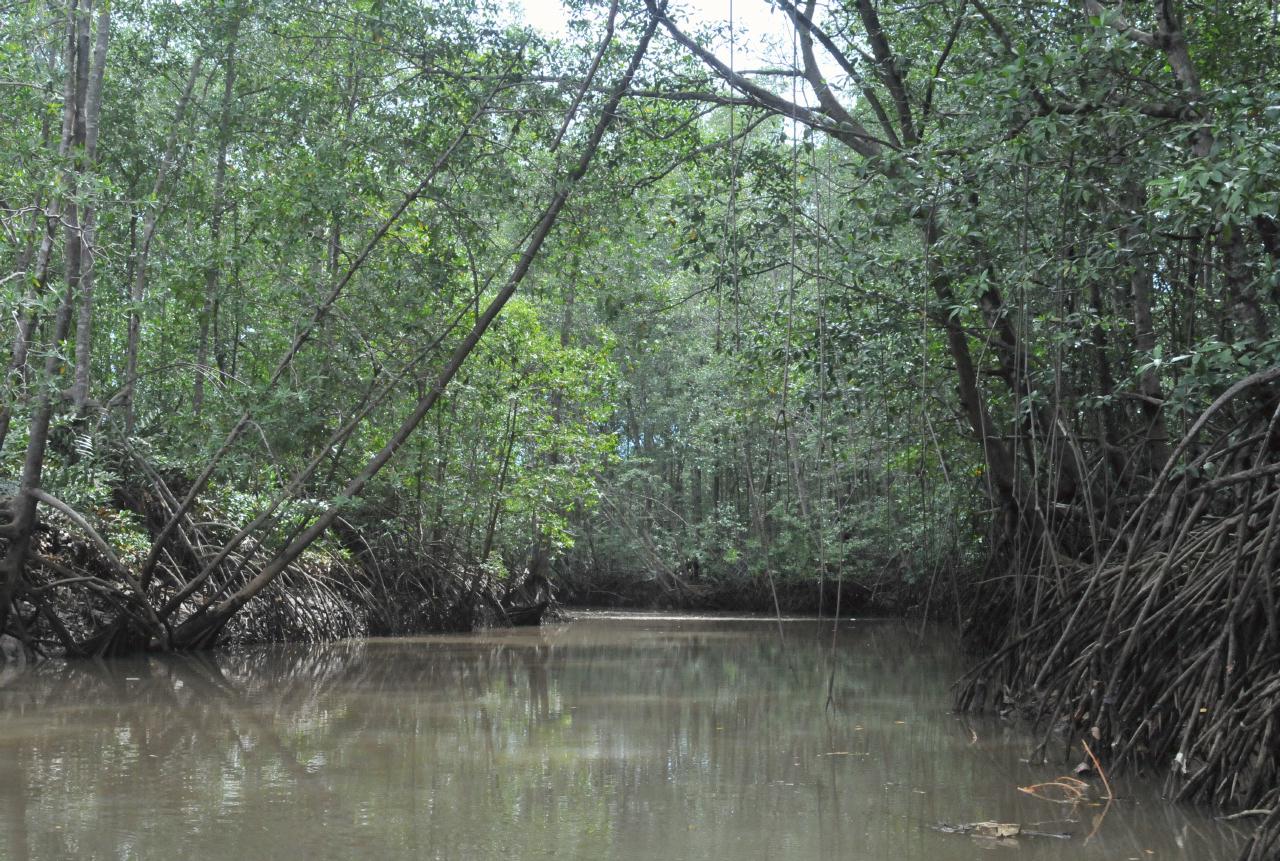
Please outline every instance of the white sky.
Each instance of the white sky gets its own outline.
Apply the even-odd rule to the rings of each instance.
[[[686,31],[717,24],[728,25],[731,9],[735,33],[734,68],[739,69],[752,69],[770,65],[769,56],[778,57],[781,50],[781,56],[789,60],[791,32],[784,14],[772,9],[768,0],[686,0],[672,3],[671,15]],[[512,0],[515,9],[523,9],[525,22],[551,35],[563,34],[568,14],[559,0]],[[717,55],[727,63],[730,58],[728,37],[715,47]],[[776,50],[771,54],[770,45]]]

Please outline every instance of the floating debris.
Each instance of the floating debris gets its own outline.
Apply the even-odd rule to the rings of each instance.
[[[984,821],[980,822],[960,824],[940,823],[931,826],[932,830],[950,834],[963,834],[981,838],[1004,839],[1019,837],[1070,839],[1072,834],[1064,832],[1049,832],[1025,829],[1019,823],[1006,823],[994,821]]]

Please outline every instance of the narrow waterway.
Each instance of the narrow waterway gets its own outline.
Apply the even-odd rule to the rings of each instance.
[[[1052,804],[1018,790],[1068,770],[1026,762],[1032,741],[1020,728],[997,719],[971,720],[948,713],[949,687],[963,667],[954,642],[946,633],[878,620],[844,622],[833,649],[829,623],[682,616],[585,614],[566,624],[466,635],[392,639],[93,664],[48,664],[0,679],[0,857],[11,859],[552,859],[841,859],[855,861],[990,859],[1174,859],[1225,861],[1234,857],[1241,831],[1164,803],[1139,780],[1117,780],[1118,801],[1109,806]],[[1073,837],[994,840],[935,831],[933,824],[996,820]]]

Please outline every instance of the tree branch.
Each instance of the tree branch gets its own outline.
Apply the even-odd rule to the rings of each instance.
[[[936,84],[948,59],[963,26],[966,11],[968,7],[968,0],[962,0],[939,58],[927,83],[921,114],[921,121],[922,125],[931,113]]]
[[[1136,43],[1148,47],[1156,47],[1157,43],[1156,37],[1151,33],[1140,29],[1133,26],[1118,9],[1111,9],[1104,6],[1097,0],[1084,0],[1084,7],[1087,14],[1092,17],[1097,17],[1105,24]]]
[[[745,95],[755,104],[769,109],[831,135],[862,155],[870,158],[879,155],[884,147],[893,144],[872,135],[860,124],[855,122],[851,125],[835,122],[812,110],[794,103],[752,82],[735,72],[708,50],[680,30],[665,12],[659,9],[655,0],[645,0],[652,18],[663,26],[674,39],[698,57],[732,87]]]
[[[576,94],[569,110],[565,115],[561,126],[550,146],[549,150],[554,153],[558,148],[573,119],[576,115],[582,100],[593,83],[601,62],[613,38],[619,3],[619,0],[612,0],[607,20],[605,33],[598,50],[593,58],[585,79]]]
[[[897,132],[879,98],[853,63],[836,45],[832,39],[813,20],[814,0],[810,0],[804,12],[788,0],[779,0],[779,5],[791,18],[800,36],[802,49],[805,53],[806,79],[815,90],[821,103],[824,91],[831,92],[817,67],[816,58],[813,53],[812,40],[816,39],[858,86],[860,91],[867,100],[885,133],[887,139],[897,147],[901,146]]]
[[[324,533],[339,516],[341,500],[358,498],[365,487],[399,451],[437,402],[472,352],[524,280],[572,193],[589,171],[601,141],[616,117],[619,104],[628,91],[657,27],[658,21],[655,17],[648,24],[622,76],[612,89],[576,162],[546,206],[508,279],[475,322],[470,331],[456,347],[430,387],[391,437],[346,485],[336,501],[328,505],[252,578],[239,589],[203,613],[197,613],[183,622],[175,634],[175,644],[180,648],[199,648],[213,644],[228,619],[294,562],[302,552]]]
[[[913,146],[920,141],[915,130],[907,93],[905,73],[900,69],[878,17],[878,13],[871,0],[857,0],[858,9],[882,79],[889,91],[898,114],[903,140],[908,146]]]

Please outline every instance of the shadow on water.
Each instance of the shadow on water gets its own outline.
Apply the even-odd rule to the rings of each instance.
[[[829,626],[787,621],[784,646],[772,621],[635,614],[627,617],[592,616],[547,628],[257,649],[227,654],[146,658],[102,664],[44,664],[10,680],[0,691],[0,853],[7,858],[265,857],[735,859],[973,859],[1001,847],[1003,857],[1054,859],[1174,858],[1229,861],[1240,846],[1237,830],[1160,802],[1140,781],[1121,784],[1122,798],[1095,824],[1100,808],[1055,806],[1017,791],[1065,770],[1028,764],[1029,736],[1001,721],[964,721],[946,711],[950,684],[961,670],[955,643],[942,631],[921,639],[905,625],[882,621],[849,623],[837,638],[831,708],[825,708],[831,657]],[[1076,835],[1070,840],[1021,838],[997,844],[931,830],[930,824],[993,819]]]

